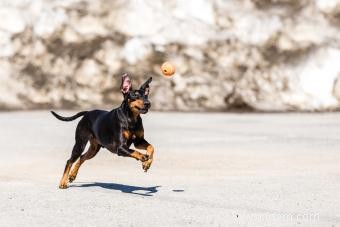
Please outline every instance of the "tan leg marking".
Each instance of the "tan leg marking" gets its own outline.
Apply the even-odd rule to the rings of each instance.
[[[138,160],[143,162],[147,160],[147,159],[146,155],[143,154],[137,151],[132,151],[134,152],[130,153],[130,156]]]
[[[149,159],[147,161],[143,162],[143,169],[146,173],[149,168],[150,168],[153,161],[153,158],[154,150],[153,146],[149,144],[146,148],[147,152],[146,152],[149,157]]]
[[[142,166],[144,171],[147,172],[148,169],[150,168],[153,161],[153,159],[154,149],[152,145],[148,143],[143,143],[145,144],[141,144],[135,148],[142,149],[146,150],[146,154],[148,155],[149,159],[143,162]]]
[[[68,178],[69,173],[72,166],[72,164],[68,161],[65,168],[63,176],[60,182],[59,187],[61,189],[65,189],[67,188]]]
[[[72,170],[70,175],[69,176],[69,182],[73,182],[75,180],[78,173],[80,167],[85,161],[94,157],[98,152],[100,148],[98,144],[95,140],[90,140],[90,147],[89,147],[87,152],[81,156],[77,162]]]
[[[78,171],[80,167],[85,160],[81,160],[84,158],[82,157],[80,158],[79,158],[77,162],[73,168],[69,176],[69,181],[70,183],[74,181],[75,180],[78,173]]]

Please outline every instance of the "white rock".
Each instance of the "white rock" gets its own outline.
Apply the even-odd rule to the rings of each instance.
[[[73,21],[72,25],[71,25],[76,32],[80,35],[80,38],[87,38],[91,39],[98,36],[106,36],[108,33],[107,29],[103,26],[103,24],[100,20],[95,18],[91,16],[85,16],[87,17],[83,17],[78,21]]]
[[[176,73],[172,78],[172,79],[175,84],[175,86],[173,90],[176,93],[185,93],[187,89],[187,85],[186,81],[180,74]]]
[[[254,45],[263,45],[281,29],[282,29],[282,23],[278,16],[271,16],[265,15],[261,13],[254,13],[250,14],[248,13],[243,15],[239,15],[236,19],[234,23],[232,34],[234,34],[238,39],[247,44]]]
[[[213,7],[213,3],[212,1],[200,0],[176,0],[174,4],[175,6],[173,10],[172,11],[175,17],[176,17],[182,20],[186,20],[191,19],[198,20],[202,22],[207,24],[214,25],[215,23],[215,15]]]
[[[9,57],[13,55],[15,51],[13,46],[11,42],[11,35],[9,33],[0,31],[0,57]]]
[[[184,50],[184,53],[191,58],[193,58],[197,60],[201,61],[205,58],[204,57],[202,52],[203,51],[198,48],[194,47],[189,47]]]
[[[40,54],[40,56],[46,53],[46,48],[42,42],[40,41],[42,40],[38,40],[34,41],[32,49],[32,54],[39,56]]]
[[[172,43],[179,43],[185,45],[190,45],[197,46],[206,44],[209,40],[213,40],[218,39],[218,33],[215,28],[200,22],[195,21],[191,21],[187,23],[183,23],[179,20],[180,21],[175,21],[171,23],[164,25],[165,29],[163,29],[158,32],[150,37],[150,40],[154,43],[160,45],[166,45]]]
[[[113,28],[128,36],[135,37],[148,37],[154,43],[164,45],[170,43],[177,42],[192,45],[199,45],[204,43],[211,39],[216,38],[215,28],[212,26],[213,22],[213,14],[211,11],[211,4],[206,1],[197,1],[197,6],[195,5],[196,1],[179,1],[171,3],[161,2],[156,2],[151,5],[148,1],[140,0],[129,0],[124,7],[118,8],[113,14],[111,19]],[[203,6],[204,11],[199,11]],[[194,12],[196,8],[198,11]],[[194,6],[195,8],[189,8]]]
[[[318,9],[327,14],[335,14],[339,12],[340,10],[340,0],[315,0],[316,5]]]
[[[333,87],[334,83],[338,76],[340,72],[340,66],[339,62],[340,56],[340,49],[330,48],[326,48],[324,49],[319,49],[316,53],[312,53],[306,61],[301,65],[299,69],[299,73],[300,85],[303,92],[308,96],[312,97],[312,103],[309,104],[316,109],[321,108],[331,108],[339,104],[333,94]]]
[[[22,16],[21,11],[18,10],[14,8],[9,8],[3,7],[5,8],[0,8],[0,30],[7,32],[11,34],[15,34],[18,33],[23,32],[26,26],[26,24],[24,19]]]
[[[121,53],[123,58],[130,64],[135,64],[139,61],[140,61],[144,58],[150,53],[151,53],[151,45],[143,40],[139,38],[132,38],[126,42]]]
[[[11,66],[9,62],[5,61],[0,61],[0,82],[1,80],[0,84],[3,84],[7,81],[5,80],[9,80],[11,76]]]
[[[99,94],[100,93],[93,93],[90,89],[86,88],[81,91],[80,90],[76,92],[77,99],[84,105],[88,106],[89,103],[96,103],[101,104],[102,98]]]
[[[335,81],[333,89],[333,93],[335,97],[340,103],[340,74],[339,74]]]
[[[98,64],[93,60],[91,59],[87,59],[82,62],[81,66],[76,72],[75,76],[78,83],[82,85],[91,86],[96,86],[98,83],[100,79],[101,71]]]
[[[109,73],[112,74],[119,70],[122,66],[122,61],[120,57],[121,48],[116,45],[111,41],[106,41],[106,42],[102,44],[102,49],[98,50],[95,55],[95,58],[99,61],[104,63]]]
[[[312,18],[307,19],[303,18],[298,21],[291,21],[285,25],[285,29],[282,30],[281,40],[279,42],[279,47],[282,49],[287,50],[291,49],[293,51],[299,49],[304,49],[309,47],[313,45],[322,45],[323,43],[327,43],[331,41],[335,37],[339,34],[337,29],[333,29],[332,27],[328,26],[328,22],[323,16],[317,15]]]
[[[0,61],[0,94],[1,92],[0,101],[0,106],[5,106],[8,108],[20,108],[22,103],[21,102],[17,95],[21,89],[24,89],[24,85],[12,78],[13,71],[11,66],[9,62],[4,61]]]
[[[49,36],[55,32],[66,22],[68,18],[64,10],[60,9],[44,9],[44,11],[40,13],[34,24],[34,31],[36,35],[45,38],[49,37]]]
[[[63,41],[65,41],[67,43],[75,43],[79,41],[80,39],[79,35],[71,28],[70,27],[66,27],[63,31]]]
[[[21,8],[29,6],[29,5],[33,3],[32,2],[31,0],[1,0],[0,3],[0,7],[6,7]],[[41,1],[39,0],[34,0],[37,1]]]
[[[117,9],[112,13],[113,17],[111,19],[113,24],[113,28],[129,36],[144,36],[153,35],[159,32],[166,24],[170,20],[166,17],[170,14],[166,11],[162,11],[163,9],[160,3],[150,4],[143,0],[127,0],[124,5],[124,6]]]

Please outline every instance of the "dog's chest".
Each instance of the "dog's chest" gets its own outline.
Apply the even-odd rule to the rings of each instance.
[[[144,135],[144,134],[143,130],[123,130],[123,136],[124,138],[129,140],[130,139],[142,138]]]

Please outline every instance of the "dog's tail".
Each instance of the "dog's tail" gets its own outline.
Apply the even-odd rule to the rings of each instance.
[[[89,111],[84,111],[80,112],[73,116],[69,117],[64,117],[59,115],[53,111],[50,112],[58,119],[62,121],[72,121],[76,119],[81,116],[82,116],[88,112]]]

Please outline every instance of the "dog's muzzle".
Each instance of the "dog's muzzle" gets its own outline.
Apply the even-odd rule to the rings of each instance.
[[[144,107],[138,111],[142,114],[143,114],[147,113],[151,106],[151,103],[148,101],[144,101]]]

